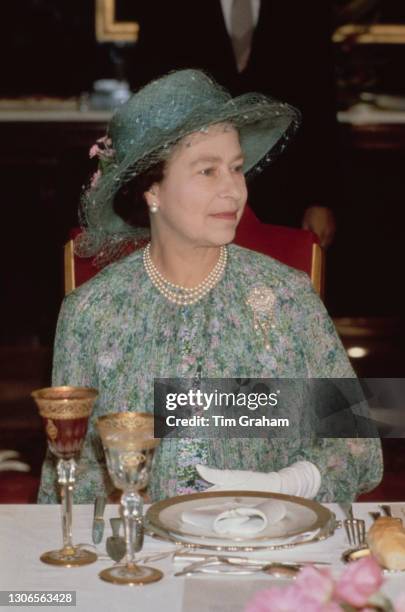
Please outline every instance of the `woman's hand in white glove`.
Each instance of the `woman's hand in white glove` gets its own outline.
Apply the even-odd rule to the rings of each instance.
[[[299,461],[277,472],[266,473],[240,470],[220,470],[201,465],[196,466],[198,472],[201,477],[208,482],[213,483],[214,486],[210,487],[207,491],[248,490],[255,491],[280,493],[299,496],[309,498],[315,497],[320,488],[321,480],[321,476],[317,467],[309,461]]]
[[[277,472],[266,473],[240,470],[221,470],[212,468],[199,464],[196,468],[200,476],[208,482],[213,483],[214,486],[210,487],[209,491],[246,490],[252,490],[268,492],[280,492],[281,484],[281,479]]]

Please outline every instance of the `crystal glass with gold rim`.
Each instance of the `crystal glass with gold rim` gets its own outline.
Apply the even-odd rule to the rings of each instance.
[[[62,519],[63,537],[63,549],[45,552],[39,559],[45,563],[62,566],[80,566],[95,562],[97,558],[97,554],[79,547],[75,547],[72,542],[72,515],[73,493],[77,463],[87,430],[88,420],[98,393],[95,389],[80,387],[63,386],[44,388],[35,391],[31,394],[37,405],[44,424],[49,450],[58,458],[57,465],[58,482],[61,487]]]
[[[120,510],[124,525],[125,537],[127,550],[123,562],[100,572],[99,576],[104,580],[118,584],[145,584],[160,580],[163,576],[162,572],[154,568],[137,565],[135,561],[135,552],[139,552],[143,545],[143,501],[139,491],[146,489],[148,483],[154,451],[160,441],[154,438],[154,420],[152,415],[147,413],[138,413],[122,412],[104,415],[98,419],[97,426],[105,452],[107,465],[110,476],[116,488],[123,491],[120,502]]]

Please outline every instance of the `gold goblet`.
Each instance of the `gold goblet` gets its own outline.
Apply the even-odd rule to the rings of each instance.
[[[97,389],[64,386],[38,389],[31,394],[37,405],[44,424],[49,448],[52,454],[58,458],[57,466],[58,482],[61,486],[63,549],[45,552],[40,558],[44,563],[68,567],[85,565],[94,562],[98,559],[95,553],[74,546],[72,542],[72,517],[73,489],[75,481],[76,464],[86,435],[88,420],[92,410],[94,402],[98,394]]]
[[[143,545],[143,501],[138,492],[146,488],[149,478],[154,451],[160,441],[154,438],[153,416],[146,413],[134,413],[124,412],[105,415],[97,420],[97,427],[101,437],[105,453],[108,470],[114,485],[119,489],[123,491],[120,502],[120,509],[124,524],[125,536],[127,552],[123,562],[100,572],[99,576],[104,580],[118,584],[145,584],[160,580],[163,576],[161,571],[144,565],[140,566],[135,563],[135,552],[139,552]]]

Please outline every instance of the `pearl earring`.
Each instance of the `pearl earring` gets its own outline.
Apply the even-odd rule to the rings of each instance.
[[[157,204],[154,202],[153,202],[150,207],[150,212],[153,213],[153,214],[158,212],[158,208],[159,208]]]

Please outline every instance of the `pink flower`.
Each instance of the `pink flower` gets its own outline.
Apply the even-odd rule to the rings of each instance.
[[[334,589],[334,584],[332,576],[328,569],[318,569],[312,566],[307,566],[302,569],[298,575],[296,581],[296,585],[304,592],[311,593],[311,598],[320,603],[325,603],[331,600]]]
[[[383,582],[382,570],[374,558],[370,556],[353,563],[349,564],[347,568],[338,581],[335,590],[335,595],[334,599],[359,607],[365,606],[369,598],[378,591]]]
[[[340,455],[331,455],[328,460],[327,465],[329,468],[334,469],[341,469],[346,467],[346,458]]]
[[[245,612],[323,612],[323,608],[321,604],[306,593],[302,591],[297,584],[295,584],[285,589],[277,587],[261,591],[248,603]],[[335,610],[330,611],[335,612]]]
[[[99,170],[97,170],[93,175],[91,178],[90,183],[91,188],[94,188],[97,184],[101,176],[101,171]]]
[[[89,158],[93,158],[97,156],[98,157],[102,151],[101,150],[98,146],[97,144],[93,144],[89,151]]]
[[[304,568],[299,574],[294,584],[285,589],[276,587],[261,591],[247,605],[245,612],[341,612],[351,606],[364,612],[372,612],[375,608],[387,610],[391,609],[389,600],[378,591],[383,581],[381,568],[371,556],[349,565],[336,584],[329,570],[316,568],[311,566]],[[396,601],[395,612],[405,612],[405,593]]]
[[[215,348],[214,349],[219,347],[220,343],[218,336],[214,336],[212,339],[211,344],[211,348]]]
[[[115,150],[111,148],[107,148],[103,150],[102,153],[101,157],[105,159],[113,158],[115,155]]]
[[[102,144],[106,147],[110,147],[112,143],[112,140],[106,134],[105,136],[100,138],[95,142]]]
[[[183,359],[183,364],[186,365],[193,365],[196,361],[196,357],[192,355],[186,355]]]
[[[367,447],[365,443],[365,440],[361,439],[347,439],[347,445],[354,456],[359,456],[367,451]]]
[[[111,158],[115,156],[115,150],[111,148],[112,140],[106,136],[102,138],[98,139],[94,145],[90,148],[89,153],[90,158],[98,157],[100,159],[106,159]]]
[[[401,594],[398,599],[396,599],[394,607],[395,612],[405,612],[405,592]]]

